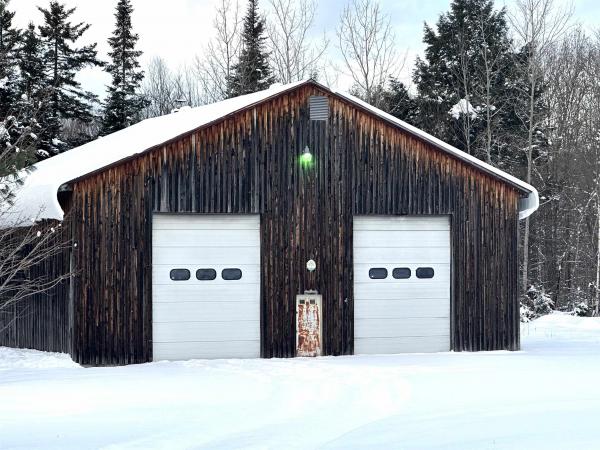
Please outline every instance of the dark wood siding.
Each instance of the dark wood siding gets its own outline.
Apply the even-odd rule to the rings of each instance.
[[[46,351],[61,352],[71,352],[71,319],[69,297],[69,281],[60,281],[55,286],[44,292],[33,295],[19,302],[0,309],[0,346],[37,349]],[[28,271],[27,276],[34,280],[43,279],[53,282],[70,273],[70,253],[68,248],[69,232],[57,223],[50,222],[46,223],[46,227],[53,227],[57,231],[47,240],[46,245],[54,250],[49,250],[49,257],[45,259]],[[15,232],[20,233],[25,231],[17,230]]]
[[[361,214],[451,214],[452,238],[452,346],[456,350],[518,349],[519,341],[517,286],[517,203],[519,194],[515,189],[337,97],[331,96],[329,121],[309,121],[308,104],[309,95],[330,95],[316,86],[306,85],[197,131],[133,159],[74,183],[71,217],[74,241],[79,244],[74,256],[78,273],[73,287],[75,300],[73,353],[76,360],[88,364],[119,364],[150,361],[152,357],[151,226],[152,212],[261,213],[261,350],[263,357],[289,357],[295,354],[295,295],[313,288],[323,295],[323,354],[336,355],[353,353],[352,217]],[[307,144],[314,156],[314,167],[303,169],[297,159]],[[317,261],[317,269],[311,274],[304,268],[308,258]]]

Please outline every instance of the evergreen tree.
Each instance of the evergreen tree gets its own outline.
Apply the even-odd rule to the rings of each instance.
[[[20,75],[17,86],[18,96],[16,107],[19,115],[22,128],[30,131],[30,137],[34,137],[29,142],[36,155],[40,159],[50,156],[47,150],[40,147],[39,137],[41,136],[43,128],[40,122],[49,111],[49,98],[50,90],[47,84],[44,71],[44,64],[42,60],[42,43],[33,23],[30,23],[22,35],[22,43],[20,48],[19,69]]]
[[[29,118],[26,114],[29,110],[15,108],[15,112],[0,120],[0,177],[13,174],[30,165],[37,161],[37,135],[34,131],[34,127],[37,127],[37,123]],[[2,199],[1,197],[8,194],[7,186],[4,186],[5,190],[0,197],[0,204]]]
[[[139,37],[132,32],[131,16],[133,9],[130,0],[119,0],[115,14],[116,26],[112,36],[107,40],[112,50],[109,54],[111,61],[106,67],[106,71],[112,76],[112,83],[108,88],[108,97],[105,106],[101,135],[110,134],[126,127],[133,123],[139,121],[141,112],[146,105],[145,99],[137,93],[144,76],[143,71],[139,70],[140,65],[138,59],[143,52],[134,49]]]
[[[233,97],[263,90],[269,87],[275,81],[268,63],[269,55],[265,48],[265,37],[264,33],[265,25],[265,19],[260,16],[258,9],[258,0],[249,0],[247,12],[244,20],[244,24],[242,36],[242,48],[238,63],[234,65],[231,77],[227,80],[228,84],[228,96]]]
[[[14,29],[11,24],[15,13],[7,11],[8,0],[0,0],[0,176],[14,173],[36,161],[37,133],[40,128],[35,118],[35,109],[27,96],[21,90],[26,73],[21,69],[23,62],[27,60],[26,45],[28,34]]]
[[[508,148],[504,139],[510,134],[506,127],[512,121],[510,108],[505,106],[510,104],[512,94],[509,90],[507,78],[513,74],[513,60],[505,10],[495,11],[492,0],[453,0],[449,12],[440,16],[435,30],[426,24],[424,32],[425,59],[417,59],[414,78],[418,91],[419,114],[418,125],[440,138],[480,158],[496,163]]]
[[[394,77],[391,77],[387,88],[383,90],[382,95],[383,102],[382,109],[392,115],[410,124],[416,124],[418,117],[418,108],[417,103],[409,93],[405,85]]]
[[[90,25],[83,23],[74,24],[69,20],[76,8],[67,9],[64,5],[52,0],[48,9],[37,7],[43,14],[44,24],[39,27],[40,34],[43,46],[42,52],[46,77],[50,90],[49,107],[43,118],[44,122],[43,136],[41,144],[43,148],[51,153],[57,153],[66,149],[70,144],[60,141],[61,121],[67,119],[76,119],[89,123],[93,118],[92,106],[97,100],[95,95],[82,89],[80,84],[76,79],[76,74],[85,67],[92,66],[103,66],[97,58],[96,44],[79,47],[74,46],[78,39],[89,29]]]
[[[22,45],[20,51],[19,65],[20,75],[18,86],[18,93],[28,99],[41,99],[45,93],[40,92],[46,87],[46,80],[44,70],[44,64],[42,58],[42,43],[33,23],[29,23],[28,27],[23,33]]]
[[[0,119],[4,119],[10,112],[10,110],[16,98],[16,89],[17,75],[16,70],[18,58],[18,46],[20,38],[20,32],[12,26],[12,20],[15,13],[8,10],[9,0],[0,0]]]

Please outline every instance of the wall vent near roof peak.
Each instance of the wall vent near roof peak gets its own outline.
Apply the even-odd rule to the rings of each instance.
[[[309,99],[310,116],[310,120],[327,120],[329,116],[329,104],[327,96],[311,96]]]

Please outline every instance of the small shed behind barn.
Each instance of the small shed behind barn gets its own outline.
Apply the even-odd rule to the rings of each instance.
[[[32,299],[27,313],[0,335],[0,344],[70,352],[79,363],[101,365],[203,357],[291,357],[296,355],[296,296],[310,290],[321,294],[322,353],[330,355],[419,351],[519,349],[518,254],[518,220],[532,213],[539,206],[535,188],[349,95],[308,80],[145,121],[37,164],[17,195],[11,226],[43,209],[42,218],[63,221],[62,229],[73,244],[54,266],[74,268],[69,284],[43,297]],[[317,263],[314,272],[306,269],[309,259]]]

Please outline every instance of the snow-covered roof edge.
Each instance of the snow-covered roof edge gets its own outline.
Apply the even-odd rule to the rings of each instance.
[[[56,195],[62,186],[122,163],[202,128],[236,114],[253,106],[262,103],[310,82],[310,79],[284,85],[276,84],[265,90],[194,108],[184,108],[178,112],[144,120],[129,127],[39,162],[17,175],[24,183],[13,190],[13,203],[8,207],[4,206],[0,215],[0,228],[25,226],[42,219],[50,219],[63,220],[64,214]],[[14,184],[14,180],[0,179],[0,184],[4,182]]]
[[[190,133],[307,84],[312,84],[323,90],[348,101],[359,107],[420,138],[440,149],[527,193],[527,197],[519,201],[519,220],[528,217],[539,207],[538,191],[532,186],[486,163],[383,111],[378,109],[343,91],[332,90],[313,80],[303,80],[285,85],[275,85],[266,90],[179,112],[145,120],[113,134],[100,138],[34,165],[34,169],[28,174],[23,173],[24,183],[15,193],[15,202],[9,214],[0,215],[0,227],[21,226],[35,219],[63,219],[64,213],[57,199],[57,192],[62,186],[124,162]]]
[[[539,197],[537,189],[531,185],[487,163],[477,158],[462,151],[422,130],[403,121],[373,106],[350,94],[342,91],[331,90],[321,85],[321,87],[337,95],[378,116],[408,132],[422,139],[440,149],[480,169],[496,178],[500,179],[528,193],[527,197],[520,199],[518,207],[519,211],[519,220],[525,219],[538,209],[539,205]]]

